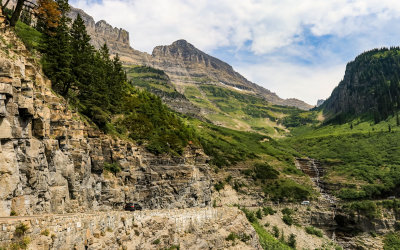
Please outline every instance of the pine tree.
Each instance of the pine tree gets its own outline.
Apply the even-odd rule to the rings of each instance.
[[[75,80],[75,84],[81,89],[84,90],[88,86],[94,84],[95,81],[93,77],[94,48],[90,43],[90,36],[87,34],[86,29],[84,22],[79,14],[74,22],[73,21],[72,27],[70,32],[71,36],[71,44],[72,54],[73,60],[71,66],[73,75]]]
[[[70,41],[69,28],[68,26],[70,21],[68,17],[64,14],[62,14],[59,24],[54,30],[54,32],[44,32],[44,41],[41,50],[43,54],[42,63],[45,74],[49,77],[52,82],[54,90],[64,96],[66,96],[74,80],[73,77],[71,67],[72,58]]]

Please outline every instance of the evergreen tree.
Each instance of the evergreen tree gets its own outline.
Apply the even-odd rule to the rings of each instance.
[[[71,39],[69,32],[69,26],[70,20],[67,16],[67,11],[70,9],[65,6],[69,1],[57,1],[59,12],[61,16],[57,27],[46,26],[46,32],[44,32],[44,39],[41,50],[43,54],[42,61],[43,69],[45,73],[50,79],[53,85],[53,89],[64,96],[66,96],[74,80],[73,77],[71,68],[72,56],[70,43]]]

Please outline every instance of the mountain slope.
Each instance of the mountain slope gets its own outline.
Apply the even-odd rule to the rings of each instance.
[[[400,106],[400,48],[381,49],[376,49],[363,53],[347,65],[344,78],[321,107],[330,118],[342,122],[348,117],[352,117],[362,115],[372,115],[376,122],[385,119],[390,115],[394,114]]]
[[[293,98],[287,99],[282,99],[272,92],[256,84],[249,81],[237,72],[233,70],[232,66],[199,50],[185,40],[179,40],[167,46],[158,46],[154,48],[152,55],[136,50],[130,47],[129,34],[126,30],[113,27],[104,20],[97,22],[89,15],[82,10],[72,7],[69,16],[74,20],[79,13],[84,20],[88,31],[92,38],[91,42],[96,48],[100,48],[105,42],[109,46],[111,54],[119,54],[123,62],[129,65],[135,65],[150,66],[165,71],[180,92],[179,84],[184,83],[198,83],[209,82],[218,83],[222,86],[226,87],[237,88],[244,91],[248,91],[265,99],[273,104],[298,107],[305,110],[312,108],[312,106],[302,101]]]
[[[153,67],[162,69],[168,74],[176,85],[211,83],[223,87],[232,88],[259,96],[274,104],[298,107],[302,109],[309,109],[311,106],[301,101],[294,99],[290,99],[284,100],[280,98],[274,93],[256,84],[249,81],[237,72],[228,64],[199,50],[185,40],[179,40],[167,46],[159,46],[155,47],[152,53],[153,60],[151,61]]]

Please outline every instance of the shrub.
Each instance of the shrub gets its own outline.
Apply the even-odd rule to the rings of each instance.
[[[254,170],[255,178],[258,179],[264,180],[271,179],[277,179],[279,174],[280,173],[267,163],[256,163],[254,166]]]
[[[217,189],[215,190],[219,192],[220,190],[224,189],[224,185],[226,185],[222,182],[220,181],[214,185],[214,188]]]
[[[291,247],[294,248],[296,247],[296,235],[292,234],[290,234],[288,240],[287,244]]]
[[[263,207],[264,216],[265,215],[272,215],[276,213],[276,211],[270,207]]]
[[[239,236],[235,233],[231,232],[226,238],[227,241],[236,241],[234,240],[239,238]]]
[[[282,218],[283,222],[286,224],[290,226],[293,224],[293,218],[289,215],[285,214]]]
[[[298,201],[305,200],[311,195],[311,187],[306,187],[308,186],[301,185],[292,180],[288,179],[279,179],[281,180],[276,180],[269,184],[265,186],[263,190],[266,194],[270,196],[272,200],[282,200],[286,199]]]
[[[287,208],[285,208],[281,210],[282,214],[287,215],[292,215],[294,212],[295,211],[291,209],[286,207]]]
[[[18,214],[13,210],[11,210],[10,215],[11,216],[17,216]]]
[[[160,244],[161,240],[160,242],[160,239],[157,239],[152,242],[153,245],[156,245]]]
[[[400,231],[400,222],[398,221],[396,221],[394,225],[394,229],[397,231]]]
[[[384,249],[387,250],[395,250],[400,249],[400,237],[398,233],[390,233],[386,235],[384,241]]]
[[[307,226],[305,229],[306,233],[318,236],[319,237],[323,237],[323,235],[322,231],[311,226]]]
[[[115,175],[119,172],[121,171],[121,167],[118,163],[114,162],[115,163],[104,163],[104,167],[103,165],[104,170],[105,170],[114,174]]]
[[[259,208],[256,213],[256,215],[258,219],[262,219],[262,214],[263,216],[262,212],[261,208],[260,210]]]
[[[247,210],[249,209],[244,208],[240,209],[245,213],[246,217],[247,218],[249,222],[253,223],[257,222],[257,219],[254,213],[254,212]]]
[[[180,250],[180,245],[173,245],[171,246],[166,250]]]
[[[21,223],[16,227],[15,232],[16,236],[20,236],[19,237],[24,235],[27,231],[30,228],[25,224]]]
[[[275,238],[279,238],[280,232],[277,226],[275,226],[277,225],[273,226],[272,231],[273,229],[273,234]]]
[[[48,236],[50,235],[50,231],[47,229],[46,229],[42,231],[41,234],[41,235]]]

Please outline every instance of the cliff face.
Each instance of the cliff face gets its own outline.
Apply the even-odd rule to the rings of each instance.
[[[159,46],[155,47],[152,53],[152,57],[151,66],[164,70],[170,76],[174,83],[178,84],[193,84],[214,83],[224,85],[263,97],[268,101],[274,104],[298,107],[302,109],[310,109],[311,106],[297,99],[281,99],[274,93],[260,86],[249,81],[237,72],[233,70],[232,66],[199,50],[185,40],[179,40],[167,46]]]
[[[131,142],[125,141],[102,134],[97,128],[84,121],[79,114],[70,109],[66,101],[51,91],[51,84],[43,75],[36,61],[30,57],[21,43],[12,32],[6,31],[2,36],[0,55],[0,187],[0,216],[9,216],[12,210],[20,215],[29,214],[105,210],[122,207],[127,202],[140,202],[144,208],[204,207],[210,204],[210,188],[211,184],[205,155],[198,148],[187,148],[182,158],[162,158],[153,156]],[[114,175],[104,170],[104,165],[111,162],[120,164],[122,171]]]
[[[334,90],[331,95],[321,106],[331,117],[342,117],[369,114],[374,116],[376,121],[384,119],[388,116],[394,114],[400,106],[400,90],[399,86],[400,78],[400,73],[399,60],[400,62],[399,48],[393,48],[389,49],[377,49],[363,53],[347,65],[344,78]]]

